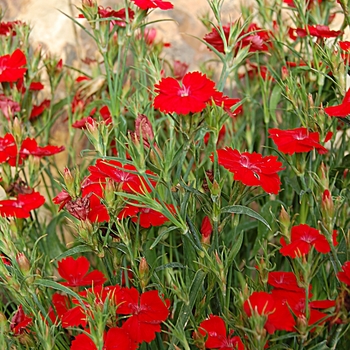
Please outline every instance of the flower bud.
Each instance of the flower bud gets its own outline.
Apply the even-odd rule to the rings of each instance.
[[[16,259],[18,265],[21,271],[24,275],[27,275],[29,273],[30,269],[30,263],[27,257],[22,252],[17,254]]]
[[[140,282],[142,290],[144,290],[147,285],[149,281],[149,267],[147,262],[145,258],[143,256],[140,261],[139,268],[139,272]]]
[[[200,230],[202,236],[201,237],[201,241],[204,246],[210,246],[211,236],[213,229],[210,220],[208,216],[205,216],[202,222]]]
[[[115,203],[115,183],[112,179],[108,178],[107,177],[106,184],[104,191],[104,197],[106,204],[107,207],[113,207]]]
[[[280,210],[279,220],[281,228],[281,231],[284,236],[289,237],[289,230],[291,222],[290,221],[290,217],[286,210],[285,210],[283,206],[281,206],[281,212]]]
[[[321,210],[323,217],[324,221],[326,224],[330,224],[332,223],[335,211],[334,208],[334,203],[330,192],[327,188],[326,190],[324,190],[322,197]]]
[[[22,127],[20,122],[18,118],[16,117],[15,117],[13,122],[12,129],[13,134],[17,143],[20,144],[22,140]]]
[[[74,198],[76,194],[75,189],[75,181],[70,171],[66,166],[64,169],[64,181],[68,192],[72,198]]]

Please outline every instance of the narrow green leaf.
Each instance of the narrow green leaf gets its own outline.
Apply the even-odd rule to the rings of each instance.
[[[54,289],[66,294],[70,295],[78,300],[82,307],[85,309],[85,306],[80,296],[69,288],[62,285],[54,281],[46,280],[42,279],[38,279],[33,282],[33,284],[48,288]]]
[[[221,212],[224,213],[242,214],[247,215],[258,220],[268,227],[271,231],[271,228],[267,221],[259,214],[255,211],[247,207],[239,205],[232,205],[234,206],[230,206],[222,208]]]
[[[190,287],[188,303],[183,303],[180,310],[179,315],[175,328],[183,331],[192,313],[193,308],[195,304],[196,300],[200,294],[199,291],[203,284],[206,274],[203,270],[198,270],[195,275],[192,283]],[[173,335],[171,342],[174,345],[178,344],[180,339],[176,339]]]
[[[92,252],[92,251],[91,247],[84,245],[79,245],[68,250],[57,256],[54,260],[60,260],[67,257],[71,256],[75,254],[87,252]]]

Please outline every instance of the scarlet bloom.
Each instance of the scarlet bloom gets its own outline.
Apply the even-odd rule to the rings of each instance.
[[[277,172],[283,170],[281,162],[278,162],[276,156],[266,156],[264,157],[260,154],[255,152],[251,153],[245,152],[241,153],[237,150],[230,148],[226,148],[217,151],[218,159],[218,163],[234,174],[234,180],[239,181],[248,186],[260,186],[268,193],[272,193],[277,194],[280,189],[281,182]],[[211,160],[214,161],[214,156],[211,154]]]
[[[8,54],[0,57],[0,82],[15,82],[19,79],[23,77],[27,69],[22,67],[27,64],[26,57],[22,51],[17,49],[10,55]]]
[[[292,227],[291,234],[291,242],[287,245],[284,238],[281,239],[281,243],[283,247],[280,249],[280,253],[284,256],[289,256],[293,258],[299,257],[308,254],[312,246],[317,252],[324,253],[328,253],[330,250],[330,246],[328,242],[324,236],[317,229],[313,228],[305,224],[302,224]]]
[[[224,43],[222,38],[219,33],[215,27],[213,27],[211,32],[205,35],[203,39],[205,41],[212,46],[218,51],[222,53],[225,53],[224,48]],[[222,29],[223,29],[224,34],[226,42],[228,41],[230,32],[230,25],[224,25]]]
[[[326,148],[319,144],[320,137],[318,132],[309,132],[307,128],[301,127],[295,129],[287,130],[273,129],[269,129],[270,138],[272,138],[276,145],[279,151],[286,154],[302,153],[311,151],[315,148],[319,154],[324,154],[328,152]]]
[[[205,343],[205,347],[209,349],[232,350],[244,350],[244,346],[241,340],[238,336],[231,337],[232,331],[227,337],[226,332],[226,326],[224,321],[220,316],[210,315],[208,319],[200,323],[199,328],[199,333],[203,336],[207,336]]]
[[[127,9],[123,8],[117,11],[114,10],[110,7],[104,8],[100,5],[98,8],[98,13],[101,18],[115,18],[110,21],[110,26],[112,31],[113,27],[114,26],[125,27],[126,25],[126,18],[127,20],[126,14],[126,10]],[[128,10],[128,17],[129,21],[132,21],[134,17],[135,13],[129,7]]]
[[[215,88],[215,83],[209,79],[203,74],[199,72],[191,72],[184,75],[181,83],[177,80],[171,77],[163,78],[159,83],[155,85],[155,92],[159,94],[154,98],[154,107],[165,113],[171,113],[184,114],[201,112],[211,100],[216,91]]]
[[[24,194],[19,194],[16,199],[9,199],[0,201],[0,216],[7,217],[26,218],[30,217],[30,211],[38,208],[45,203],[45,199],[40,193],[32,191],[32,193]]]
[[[296,275],[292,272],[287,272],[273,271],[275,272],[270,272],[268,275],[268,284],[276,288],[291,291],[304,293],[304,289],[299,287],[297,283]]]
[[[90,265],[88,259],[84,257],[80,257],[75,260],[73,257],[68,257],[58,262],[58,272],[61,277],[68,282],[62,282],[62,286],[63,285],[70,287],[76,287],[90,285],[100,285],[104,283],[106,279],[103,273],[97,270],[94,270],[89,273],[88,272]]]
[[[294,40],[298,37],[304,37],[309,35],[312,36],[319,38],[332,38],[340,36],[343,32],[339,30],[340,31],[336,31],[330,30],[329,26],[323,25],[317,25],[313,26],[309,25],[305,28],[290,28],[289,33],[290,37]]]
[[[126,217],[131,217],[131,220],[136,223],[139,223],[141,227],[145,228],[149,228],[151,226],[160,226],[169,220],[168,218],[159,212],[153,209],[149,208],[142,207],[130,205],[128,204],[122,209],[118,215],[118,219],[122,219]],[[174,211],[173,206],[168,206],[169,211]]]
[[[159,325],[167,319],[169,312],[167,304],[160,298],[156,290],[144,292],[140,296],[138,291],[134,288],[123,288],[118,295],[118,302],[120,305],[117,310],[117,313],[123,315],[131,315],[123,325],[123,329],[128,332],[132,340],[138,343],[144,342],[148,343],[155,339],[156,333],[161,331],[161,326]]]
[[[144,10],[147,10],[153,8],[158,8],[162,10],[166,10],[171,9],[173,8],[173,4],[167,1],[159,0],[132,0],[135,4],[135,5]]]
[[[21,304],[18,308],[18,309],[12,318],[10,328],[12,332],[16,335],[18,335],[24,333],[29,325],[32,323],[32,318],[25,314],[23,310],[22,305]]]
[[[343,118],[349,115],[350,113],[350,88],[346,93],[342,102],[340,105],[333,106],[324,108],[325,113],[333,117],[339,117]]]
[[[88,168],[90,174],[87,179],[91,184],[105,184],[107,178],[109,178],[115,182],[120,184],[120,189],[126,192],[138,192],[138,193],[146,191],[151,192],[151,188],[143,177],[139,175],[135,166],[128,164],[124,165],[118,161],[98,159],[95,165]],[[157,175],[147,169],[146,174],[154,177]],[[156,181],[150,178],[149,179],[150,183],[154,186],[156,185]],[[88,186],[84,184],[84,188],[86,186],[88,191]]]
[[[272,39],[272,33],[269,31],[258,27],[255,23],[251,23],[246,30],[242,31],[240,35],[237,43],[235,47],[235,54],[240,49],[244,47],[249,47],[249,52],[264,51],[268,51],[272,46],[271,37]],[[205,41],[212,46],[218,51],[225,54],[224,50],[225,46],[224,45],[223,39],[215,27],[211,32],[205,35],[203,39]],[[222,28],[226,43],[229,38],[231,27],[231,25],[226,25]]]
[[[87,334],[83,333],[76,336],[75,337],[71,344],[70,350],[97,350],[97,348],[94,342],[93,341]]]
[[[19,152],[21,157],[25,159],[30,155],[36,156],[37,157],[41,157],[48,156],[56,154],[65,150],[65,146],[54,146],[50,145],[43,147],[38,146],[38,145],[35,139],[27,138],[22,142],[21,148]]]
[[[123,324],[122,328],[116,327],[110,328],[107,333],[104,344],[104,346],[103,350],[136,350],[138,347],[137,341],[136,343],[134,339],[133,340],[129,333],[125,328],[124,330],[124,326]]]
[[[277,330],[281,330],[292,331],[295,324],[294,318],[289,311],[287,305],[283,305],[283,303],[276,299],[275,299],[273,295],[265,292],[253,292],[253,294],[245,301],[243,306],[244,310],[248,317],[254,317],[257,315],[266,316],[266,322],[264,326],[268,333],[273,334]]]
[[[271,40],[273,36],[272,32],[265,29],[261,28],[254,23],[251,23],[247,29],[241,33],[240,38],[237,45],[237,49],[249,46],[249,52],[265,51],[269,51],[273,46]]]
[[[337,276],[340,281],[350,286],[350,261],[346,261],[342,267],[342,271],[338,272]]]
[[[41,115],[44,111],[50,107],[51,101],[47,99],[45,99],[41,104],[37,105],[33,105],[32,112],[31,110],[30,118],[28,119],[32,120],[36,118]]]
[[[2,138],[0,138],[0,163],[5,163],[6,161],[9,165],[13,166],[16,166],[17,148],[17,146],[13,135],[8,133]]]

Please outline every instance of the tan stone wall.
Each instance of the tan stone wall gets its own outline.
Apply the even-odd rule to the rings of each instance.
[[[32,29],[31,37],[34,47],[39,44],[50,53],[60,56],[68,64],[78,64],[77,59],[85,56],[91,47],[86,45],[87,37],[70,19],[60,12],[61,11],[73,17],[79,15],[76,6],[81,6],[81,1],[77,0],[0,0],[0,6],[6,10],[4,20],[21,20],[31,25]],[[207,0],[171,0],[174,5],[174,10],[165,11],[155,10],[150,17],[150,21],[168,18],[170,21],[151,24],[158,29],[158,39],[171,43],[171,48],[165,50],[166,58],[183,60],[191,65],[191,69],[197,67],[196,63],[211,57],[209,52],[205,46],[193,36],[201,38],[205,35],[206,31],[199,18],[210,11]],[[237,1],[229,0],[224,3],[223,14],[227,21],[237,19],[239,15],[237,11]],[[105,7],[110,6],[117,8],[118,0],[100,0],[98,4]],[[78,47],[79,53],[75,53]]]

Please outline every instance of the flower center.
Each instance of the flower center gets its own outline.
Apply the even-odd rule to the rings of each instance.
[[[259,178],[258,174],[256,174],[261,172],[260,168],[255,165],[251,163],[248,157],[244,155],[242,155],[240,161],[240,165],[241,163],[242,167],[246,168],[252,171],[257,178]]]
[[[189,96],[190,92],[190,87],[183,86],[179,89],[178,94],[178,95],[182,97],[186,97]]]

